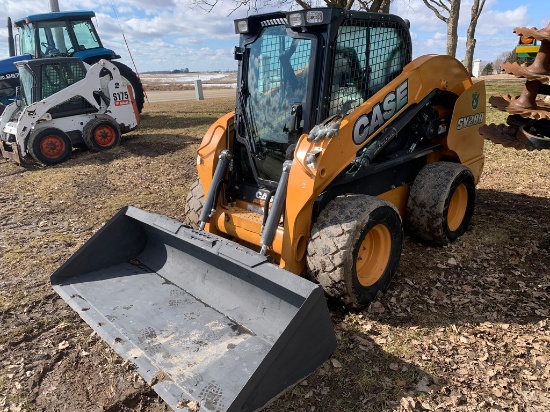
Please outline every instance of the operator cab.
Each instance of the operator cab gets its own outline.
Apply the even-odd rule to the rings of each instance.
[[[237,180],[271,190],[276,187],[281,175],[283,162],[292,158],[294,149],[299,137],[332,115],[346,116],[397,76],[411,60],[411,42],[407,23],[397,16],[375,13],[355,12],[333,9],[313,9],[286,13],[280,12],[254,16],[234,21],[236,33],[240,34],[240,45],[235,50],[235,57],[239,62],[237,105],[235,113],[236,142],[233,151],[235,157]]]
[[[78,11],[76,12],[56,12],[33,15],[17,20],[14,25],[20,29],[20,54],[30,54],[33,58],[64,57],[77,57],[86,61],[89,57],[101,56],[94,60],[104,57],[113,58],[119,58],[112,50],[104,48],[91,20],[96,14],[91,11]]]

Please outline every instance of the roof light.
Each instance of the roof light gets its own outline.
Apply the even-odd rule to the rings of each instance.
[[[323,12],[319,10],[315,11],[308,11],[306,15],[306,22],[311,24],[315,24],[322,23],[323,21]]]
[[[294,27],[304,26],[304,21],[303,14],[301,13],[291,13],[293,14],[289,14],[288,18],[289,26]]]
[[[242,34],[244,33],[248,33],[249,28],[247,19],[243,19],[245,20],[240,20],[236,21],[236,26],[237,32]]]

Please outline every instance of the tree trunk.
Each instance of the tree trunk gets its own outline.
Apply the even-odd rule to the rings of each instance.
[[[475,32],[478,20],[479,17],[483,9],[486,0],[478,0],[474,0],[471,11],[471,18],[469,26],[467,31],[466,50],[464,64],[469,74],[472,75],[472,71],[474,54],[476,41],[475,36]]]
[[[456,52],[458,40],[458,24],[460,8],[460,0],[451,0],[450,7],[449,16],[447,22],[447,49],[446,54],[456,58]]]
[[[456,51],[458,40],[458,24],[460,9],[460,0],[423,0],[424,4],[441,20],[447,24],[447,49],[446,53],[452,57],[456,57]],[[448,12],[448,16],[444,15]]]

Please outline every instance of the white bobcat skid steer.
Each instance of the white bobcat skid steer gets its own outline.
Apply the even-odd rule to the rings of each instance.
[[[42,164],[49,165],[60,163],[69,157],[74,146],[83,144],[91,150],[100,151],[111,149],[119,144],[122,133],[133,130],[139,125],[139,115],[131,87],[126,86],[122,80],[118,68],[107,60],[101,60],[90,67],[79,59],[64,57],[23,61],[15,63],[20,73],[21,86],[20,93],[15,102],[7,106],[0,120],[0,147],[3,157],[21,164],[31,157]]]

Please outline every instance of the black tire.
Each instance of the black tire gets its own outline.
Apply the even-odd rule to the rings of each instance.
[[[52,165],[60,163],[68,159],[72,151],[72,146],[71,141],[67,134],[60,130],[55,128],[45,128],[32,131],[27,144],[28,153],[37,161],[45,165]]]
[[[82,134],[83,140],[87,148],[96,152],[109,150],[119,145],[121,140],[121,132],[118,123],[111,117],[107,115],[99,115],[92,119],[84,126]]]
[[[183,223],[192,227],[196,228],[198,225],[200,217],[204,204],[204,193],[202,185],[198,177],[191,186],[186,198],[186,202],[184,206],[183,212],[184,214]]]
[[[427,240],[439,244],[447,244],[455,240],[465,232],[470,222],[474,212],[476,191],[474,178],[472,172],[466,167],[460,164],[448,162],[438,162],[429,164],[423,167],[415,179],[411,188],[407,206],[407,227],[413,235],[423,240]]]
[[[403,229],[400,215],[396,208],[389,202],[368,195],[342,195],[331,201],[320,214],[312,229],[307,251],[307,265],[310,276],[320,284],[328,295],[339,300],[351,307],[361,307],[369,304],[375,299],[378,293],[386,290],[395,274],[401,254],[403,238]]]
[[[121,77],[127,81],[132,87],[135,100],[138,111],[141,113],[143,108],[145,96],[143,88],[141,81],[137,75],[132,69],[125,65],[117,61],[111,61],[119,70]]]

